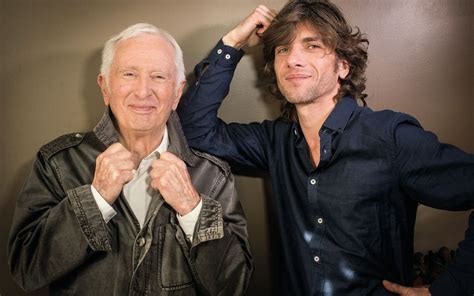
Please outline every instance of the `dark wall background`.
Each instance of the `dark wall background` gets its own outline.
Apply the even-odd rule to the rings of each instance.
[[[126,1],[122,0],[41,0],[0,0],[0,163],[1,190],[0,195],[0,295],[24,295],[10,279],[6,256],[6,244],[16,197],[36,152],[41,145],[64,133],[88,130],[94,126],[103,111],[102,100],[95,81],[100,62],[100,50],[106,40],[127,26],[139,22],[149,22],[168,30],[183,47],[187,72],[208,52],[219,38],[261,2],[279,10],[285,1],[279,0],[203,0],[199,1],[183,0]],[[454,144],[469,152],[474,153],[474,139],[472,132],[474,125],[473,81],[474,57],[473,38],[474,2],[469,0],[353,0],[349,1],[337,0],[350,22],[368,34],[370,40],[368,78],[369,105],[374,109],[392,109],[415,115],[425,128],[436,133],[442,141]],[[248,295],[271,295],[271,225],[267,206],[271,201],[262,178],[237,177],[237,185],[248,219],[250,237],[256,263],[256,269]],[[229,121],[258,121],[277,116],[278,108],[258,82],[258,68],[261,64],[261,56],[258,50],[251,50],[239,65],[229,98],[221,108],[221,116]],[[447,212],[420,207],[415,234],[415,249],[420,250],[436,249],[443,245],[454,248],[462,237],[467,224],[467,212]]]

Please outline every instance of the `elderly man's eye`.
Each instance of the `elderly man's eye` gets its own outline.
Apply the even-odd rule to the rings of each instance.
[[[155,74],[151,76],[153,80],[158,81],[165,81],[167,80],[167,76],[166,76],[162,74]]]
[[[136,75],[132,72],[124,72],[123,75],[125,77],[133,77]]]

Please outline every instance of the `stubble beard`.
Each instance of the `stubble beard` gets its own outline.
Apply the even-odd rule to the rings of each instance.
[[[338,76],[337,76],[338,64],[335,62],[333,74],[337,77],[327,75],[322,76],[320,82],[315,82],[305,89],[301,87],[297,87],[292,90],[278,83],[278,87],[283,96],[285,97],[288,102],[295,105],[300,104],[309,104],[315,102],[319,98],[333,91],[338,85]]]
[[[312,85],[309,89],[303,90],[297,89],[294,91],[289,90],[283,87],[279,87],[282,94],[286,99],[289,103],[296,104],[306,104],[314,102],[320,95],[317,85]]]

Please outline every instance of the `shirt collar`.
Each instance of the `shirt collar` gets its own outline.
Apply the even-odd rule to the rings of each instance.
[[[169,144],[169,142],[168,129],[166,125],[165,127],[162,140],[160,144],[150,155],[154,153],[155,152],[161,153],[167,151]]]
[[[351,116],[355,108],[358,106],[356,100],[352,97],[345,96],[337,104],[324,123],[323,127],[331,130],[340,132],[344,131]]]
[[[353,97],[347,96],[341,99],[336,105],[333,110],[325,121],[323,125],[322,129],[329,129],[333,131],[341,132],[345,129],[350,118],[355,108],[358,106],[356,101]],[[301,128],[298,122],[293,122],[292,126],[292,130],[295,136],[295,140],[299,139],[302,134]]]
[[[162,140],[159,146],[141,161],[137,170],[137,174],[135,175],[140,175],[148,171],[152,164],[155,159],[157,159],[160,154],[168,150],[169,140],[167,127],[165,125],[165,129],[164,131]]]

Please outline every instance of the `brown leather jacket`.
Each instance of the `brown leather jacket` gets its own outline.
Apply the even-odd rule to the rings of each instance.
[[[18,199],[9,240],[9,259],[10,269],[16,282],[25,290],[32,290],[49,285],[51,295],[244,295],[253,269],[245,218],[234,188],[234,179],[226,163],[210,155],[190,149],[183,135],[177,114],[172,113],[167,124],[170,140],[169,151],[175,153],[186,163],[194,185],[202,197],[203,205],[195,230],[192,244],[187,240],[177,221],[175,212],[159,194],[151,202],[144,227],[140,229],[139,224],[122,195],[113,205],[117,215],[106,224],[89,188],[93,178],[96,157],[113,143],[118,141],[118,135],[107,110],[102,119],[92,132],[71,134],[60,137],[41,148],[30,174]]]

